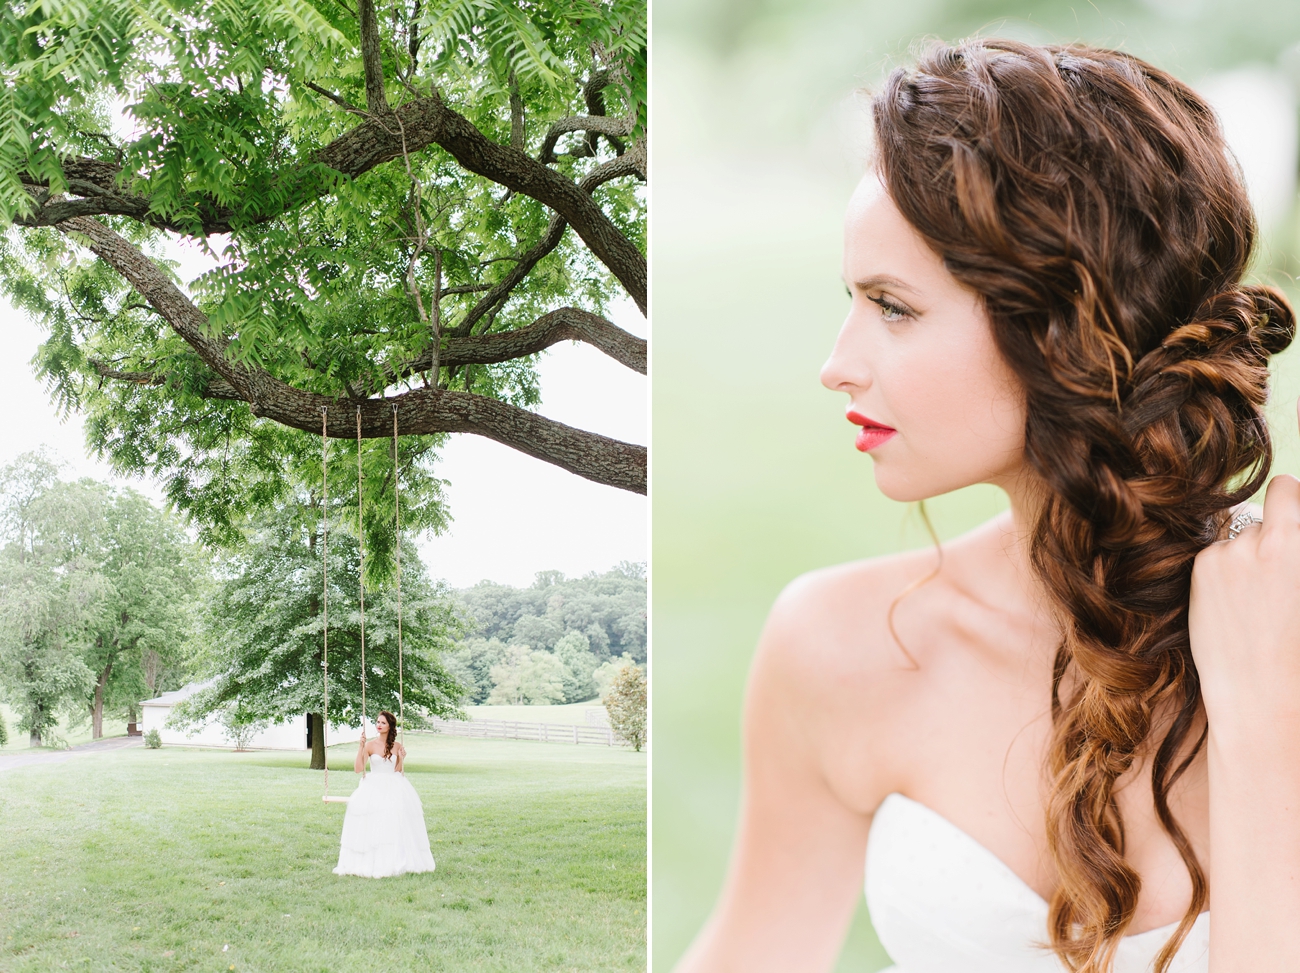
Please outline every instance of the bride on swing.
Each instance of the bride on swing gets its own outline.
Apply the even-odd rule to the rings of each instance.
[[[356,772],[364,775],[349,799],[343,824],[338,863],[333,871],[337,874],[377,878],[394,876],[409,872],[427,872],[435,869],[419,796],[404,774],[405,748],[396,740],[397,720],[391,712],[381,711],[376,720],[377,738],[368,740],[363,726],[354,766]],[[367,759],[371,770],[366,773]]]

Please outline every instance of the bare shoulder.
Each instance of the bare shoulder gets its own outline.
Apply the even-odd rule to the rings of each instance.
[[[917,551],[829,567],[798,577],[780,594],[769,615],[752,668],[746,703],[746,735],[752,759],[782,759],[824,781],[843,805],[868,815],[885,794],[898,788],[902,762],[893,743],[900,718],[923,682],[889,629],[889,609],[900,595],[933,572],[937,560],[934,551]]]
[[[919,550],[833,566],[804,574],[787,585],[772,607],[760,643],[758,665],[777,668],[815,694],[837,690],[845,679],[857,680],[890,674],[909,662],[890,630],[888,617],[891,606],[910,588],[933,572],[937,558],[933,551]]]

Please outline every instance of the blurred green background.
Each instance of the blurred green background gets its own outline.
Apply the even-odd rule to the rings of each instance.
[[[731,843],[739,797],[739,711],[749,660],[768,606],[783,584],[807,569],[926,543],[916,512],[886,499],[874,488],[869,459],[855,451],[842,397],[821,389],[817,375],[848,305],[839,277],[840,218],[866,152],[866,102],[853,90],[874,85],[927,36],[952,40],[975,33],[1046,43],[1078,40],[1128,50],[1182,77],[1214,102],[1246,175],[1265,233],[1255,275],[1300,296],[1294,284],[1300,269],[1296,208],[1297,102],[1300,87],[1300,4],[1293,0],[1081,0],[1074,2],[655,0],[652,17],[653,611],[653,970],[669,971],[704,921],[718,892]],[[1279,447],[1277,469],[1300,473],[1294,402],[1300,391],[1300,350],[1276,361],[1273,421]],[[1002,509],[1001,493],[979,486],[926,504],[942,537],[952,537]],[[838,969],[873,972],[888,964],[860,907]]]

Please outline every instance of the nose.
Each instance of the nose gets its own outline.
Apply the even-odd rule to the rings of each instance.
[[[840,329],[830,355],[822,367],[819,381],[829,390],[851,393],[870,386],[871,380],[867,350],[864,346],[862,329],[856,326],[852,309]]]

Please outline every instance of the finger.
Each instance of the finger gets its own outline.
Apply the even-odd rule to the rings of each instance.
[[[1267,487],[1264,504],[1264,530],[1275,529],[1294,528],[1300,526],[1300,481],[1288,474],[1280,474],[1272,478]]]

